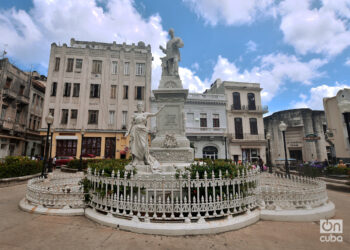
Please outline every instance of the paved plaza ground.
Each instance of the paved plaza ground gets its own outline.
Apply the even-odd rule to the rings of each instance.
[[[284,249],[350,249],[350,193],[327,190],[329,197],[336,205],[336,218],[344,219],[344,226],[343,243],[320,243],[319,223],[302,223],[280,222],[261,221],[251,226],[235,231],[214,235],[179,237],[172,237],[145,235],[122,231],[102,226],[89,220],[83,216],[70,217],[48,216],[27,213],[21,211],[18,207],[18,202],[24,197],[26,185],[19,185],[10,187],[0,188],[0,249],[119,249],[189,249],[193,250],[198,249]]]

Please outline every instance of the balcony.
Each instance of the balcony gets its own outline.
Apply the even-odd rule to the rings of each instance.
[[[17,99],[17,103],[25,105],[28,105],[29,103],[29,98],[27,97],[22,95],[18,95],[16,101]]]
[[[225,133],[226,132],[226,128],[218,128],[200,127],[186,127],[185,132],[188,134],[208,134],[221,135]]]
[[[12,100],[16,99],[17,95],[18,94],[10,89],[3,89],[2,91],[3,97],[9,99],[14,99]]]
[[[231,134],[231,140],[232,142],[243,141],[265,141],[265,135],[263,134],[258,134],[256,135],[248,133],[244,133],[242,134]]]
[[[241,105],[240,109],[235,108],[234,105],[231,105],[231,111],[238,112],[247,112],[258,113],[262,113],[264,114],[268,112],[268,106],[266,105],[259,105],[255,106],[255,109],[246,105]]]

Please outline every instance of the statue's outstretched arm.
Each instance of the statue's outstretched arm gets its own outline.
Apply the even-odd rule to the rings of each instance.
[[[165,105],[163,106],[155,113],[146,113],[147,117],[153,117],[158,115],[160,111],[164,109]]]
[[[134,124],[134,120],[133,119],[126,134],[125,133],[125,137],[127,137],[129,135]]]

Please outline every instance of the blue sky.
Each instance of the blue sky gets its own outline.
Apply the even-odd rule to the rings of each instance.
[[[202,92],[216,79],[236,81],[259,82],[263,89],[262,96],[263,104],[269,106],[270,112],[293,108],[308,107],[314,109],[322,109],[322,98],[335,95],[339,89],[350,86],[350,0],[173,0],[11,0],[0,0],[0,34],[7,34],[0,37],[0,50],[5,49],[10,60],[23,69],[29,70],[31,66],[46,76],[50,46],[52,42],[69,44],[70,38],[108,42],[114,41],[132,43],[142,40],[151,45],[154,56],[152,82],[152,87],[156,89],[160,76],[160,62],[159,57],[163,55],[158,48],[160,44],[164,45],[167,39],[167,29],[175,28],[175,35],[181,37],[186,45],[181,50],[180,74],[185,87],[191,91]]]

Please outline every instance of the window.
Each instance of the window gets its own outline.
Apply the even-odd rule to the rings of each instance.
[[[6,115],[7,107],[8,106],[2,105],[1,115],[1,119],[4,120]]]
[[[11,87],[12,79],[13,78],[7,77],[6,79],[5,88],[10,88]]]
[[[31,129],[32,119],[32,115],[30,115],[29,123],[28,127],[30,128],[28,129]]]
[[[235,127],[235,138],[238,139],[243,139],[243,133],[242,118],[236,118],[234,119]]]
[[[201,113],[200,116],[200,127],[207,127],[207,114],[205,113]]]
[[[128,86],[124,85],[126,86],[123,86],[123,99],[128,99]]]
[[[143,63],[136,63],[136,75],[138,76],[142,76],[146,73],[144,72],[145,70],[145,64]]]
[[[82,68],[82,66],[83,60],[81,59],[76,59],[76,62],[75,69],[78,71],[76,72],[80,72]]]
[[[105,140],[105,158],[115,158],[116,144],[116,138],[114,137],[107,137]]]
[[[112,74],[117,74],[117,65],[118,67],[117,61],[112,61]]]
[[[35,130],[36,122],[36,116],[33,116],[34,120],[33,118],[32,130]]]
[[[36,129],[39,129],[40,128],[41,120],[38,116],[37,127]]]
[[[49,109],[49,114],[52,114],[50,115],[54,117],[54,109]]]
[[[61,124],[67,124],[68,120],[68,109],[62,109],[62,111]]]
[[[218,149],[216,147],[210,146],[208,146],[203,148],[203,158],[207,158],[215,160],[216,159],[218,159]]]
[[[254,93],[249,93],[247,94],[248,100],[248,109],[251,110],[256,110],[255,100],[255,96]]]
[[[77,119],[78,114],[78,110],[76,109],[72,109],[71,112],[71,119]]]
[[[122,111],[122,129],[126,129],[127,123],[127,111]]]
[[[96,156],[100,156],[101,146],[101,137],[85,137],[83,138],[82,147],[82,153],[83,155],[88,154],[92,154]]]
[[[67,65],[66,73],[67,72],[72,72],[73,71],[74,59],[72,58],[68,58]]]
[[[99,98],[100,96],[100,84],[91,84],[90,87],[90,98]]]
[[[115,116],[115,111],[109,111],[109,123],[107,124],[112,125],[114,124]]]
[[[350,144],[350,112],[346,112],[344,113],[343,113],[345,125],[346,125],[347,134],[347,138]],[[346,135],[344,132],[345,136],[346,138]]]
[[[60,65],[60,59],[61,58],[57,57],[55,59],[55,64],[54,71],[59,71]]]
[[[235,110],[239,110],[241,109],[241,105],[240,94],[239,92],[234,92],[233,95],[233,109]]]
[[[59,156],[76,156],[77,146],[77,140],[56,140],[56,155]]]
[[[135,100],[144,100],[144,87],[138,86],[136,86],[135,89]]]
[[[51,86],[51,96],[56,96],[57,88],[57,82],[53,82]]]
[[[99,114],[98,110],[89,110],[88,113],[88,124],[98,124],[98,112]]]
[[[71,83],[67,83],[67,81],[64,86],[64,91],[63,96],[66,97],[70,97],[71,87]]]
[[[220,127],[219,114],[213,114],[213,127],[215,128],[219,128]]]
[[[124,65],[124,75],[129,75],[129,67],[130,63],[129,62],[125,62]]]
[[[257,119],[255,118],[251,118],[249,119],[250,125],[250,133],[253,135],[257,135],[258,133],[257,123]]]
[[[93,60],[92,71],[93,74],[101,74],[102,72],[102,61],[98,60]]]
[[[73,88],[73,97],[79,97],[80,89],[80,84],[78,83],[74,83]]]
[[[26,86],[20,85],[19,93],[18,94],[19,96],[23,96],[25,87]]]
[[[116,87],[118,86],[114,85],[111,85],[111,94],[110,98],[112,99],[116,99]]]
[[[20,118],[21,110],[17,110],[16,113],[15,119],[15,123],[19,123]]]
[[[32,104],[34,105],[36,98],[36,94],[34,92],[32,100]]]

